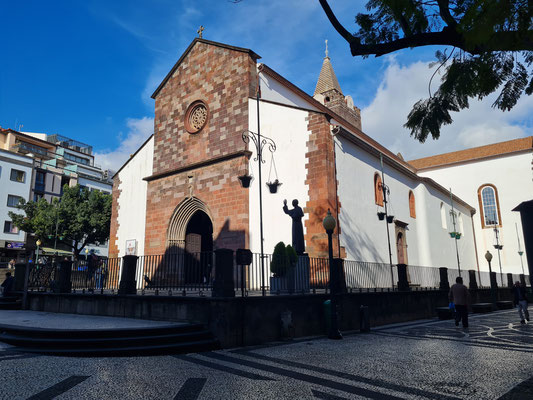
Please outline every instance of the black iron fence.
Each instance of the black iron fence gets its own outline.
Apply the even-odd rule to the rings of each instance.
[[[233,270],[233,284],[238,295],[261,295],[264,291],[270,295],[327,293],[330,289],[330,268],[329,259],[302,257],[293,265],[287,264],[286,268],[276,269],[276,274],[271,271],[272,255],[265,254],[261,266],[261,254],[254,253],[250,265],[237,265],[234,257]],[[216,252],[204,252],[194,253],[183,251],[161,255],[138,256],[136,268],[136,286],[138,294],[157,293],[164,291],[205,295],[214,288],[216,265]],[[382,263],[343,260],[339,265],[339,276],[341,287],[347,291],[376,290],[396,290],[398,286],[398,266]],[[89,291],[95,293],[114,293],[118,291],[120,282],[123,262],[123,258],[111,258],[92,263],[85,261],[73,262],[70,276],[72,291]],[[31,265],[28,283],[29,290],[57,291],[59,278],[58,268],[55,263]],[[408,285],[412,290],[423,289],[438,289],[442,283],[439,268],[433,267],[407,265],[406,272]],[[476,272],[475,276],[478,287],[490,287],[490,277],[487,271]],[[499,287],[508,287],[510,277],[506,274],[501,275],[497,273],[497,283]],[[454,283],[459,271],[453,268],[447,268],[447,276],[450,285]],[[470,273],[462,269],[461,274],[465,285],[470,286]],[[519,281],[521,276],[513,273],[512,282]],[[529,276],[524,278],[529,284]]]

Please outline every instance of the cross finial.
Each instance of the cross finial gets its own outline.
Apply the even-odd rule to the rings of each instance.
[[[325,42],[326,46],[325,55],[327,59],[329,57],[328,46],[328,41],[326,38]]]
[[[204,27],[202,26],[200,26],[198,30],[197,31],[197,32],[199,36],[199,38],[202,38],[202,34],[204,30]]]

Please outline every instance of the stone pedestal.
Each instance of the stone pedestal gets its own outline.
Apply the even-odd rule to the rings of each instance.
[[[507,275],[507,283],[508,287],[512,288],[514,285],[513,279],[513,275],[514,274],[510,273],[505,274]]]
[[[407,275],[407,265],[405,264],[397,264],[398,274],[398,290],[401,291],[408,291],[410,290]]]
[[[72,265],[72,261],[64,260],[59,263],[57,271],[58,273],[58,281],[59,293],[70,293],[72,288],[71,277]]]
[[[440,267],[439,269],[440,279],[440,283],[439,287],[441,291],[442,290],[449,291],[450,287],[450,286],[448,278],[448,269],[445,267]]]
[[[136,273],[137,261],[138,257],[134,255],[127,255],[123,257],[122,270],[118,293],[122,295],[131,294],[136,294]]]
[[[215,251],[215,279],[213,283],[212,297],[235,297],[234,283],[233,278],[233,251],[229,249],[219,249]]]
[[[468,270],[469,278],[469,289],[478,289],[478,286],[476,276],[476,271],[474,270]]]

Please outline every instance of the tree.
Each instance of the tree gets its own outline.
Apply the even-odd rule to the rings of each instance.
[[[366,6],[369,13],[359,13],[354,19],[360,30],[352,35],[340,24],[326,0],[319,0],[328,18],[336,30],[349,44],[353,56],[379,56],[403,49],[434,45],[447,46],[453,49],[436,52],[436,57],[444,71],[440,87],[426,99],[419,100],[413,107],[404,126],[411,130],[411,135],[423,143],[430,134],[435,139],[439,139],[441,126],[452,123],[450,112],[456,112],[469,107],[469,99],[481,99],[498,90],[499,94],[493,105],[503,111],[510,110],[524,93],[531,95],[533,91],[533,4],[525,0],[369,0]]]
[[[109,238],[111,213],[111,195],[95,191],[90,192],[86,189],[82,189],[79,185],[72,187],[65,185],[61,199],[55,198],[50,204],[43,198],[36,202],[32,201],[28,202],[22,200],[16,208],[24,211],[24,215],[10,212],[9,215],[15,226],[43,241],[54,241],[65,244],[71,248],[76,259],[87,244],[102,244]]]

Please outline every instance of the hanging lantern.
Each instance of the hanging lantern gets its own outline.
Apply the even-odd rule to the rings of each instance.
[[[388,215],[387,218],[387,223],[392,223],[394,219],[394,216],[392,215]]]
[[[451,238],[455,238],[456,236],[456,232],[455,231],[453,232],[449,232],[449,234]]]
[[[377,213],[379,220],[384,220],[386,214],[383,212],[377,212]]]

